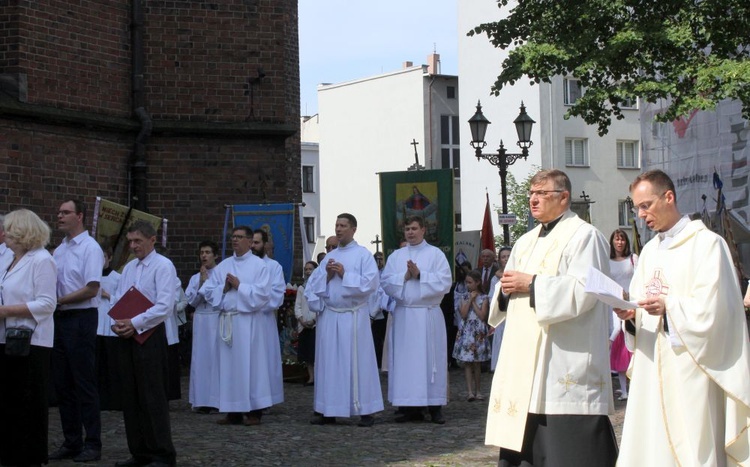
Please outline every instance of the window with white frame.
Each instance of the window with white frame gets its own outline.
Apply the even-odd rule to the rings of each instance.
[[[565,162],[566,166],[580,166],[584,167],[589,165],[588,152],[587,147],[588,143],[587,139],[575,138],[565,138]]]
[[[460,122],[458,116],[452,115],[441,115],[441,168],[454,168],[454,175],[456,178],[460,177],[460,151],[459,128]]]
[[[315,217],[303,217],[306,239],[308,243],[315,243],[316,239],[315,228]]]
[[[582,96],[582,92],[579,80],[571,78],[564,78],[563,81],[564,105],[572,105]]]
[[[621,140],[616,142],[617,162],[617,168],[635,169],[639,169],[639,145],[638,141],[625,141]]]
[[[302,187],[304,193],[314,193],[314,166],[302,165]]]
[[[618,225],[621,227],[630,227],[630,222],[631,217],[630,204],[625,200],[618,200]]]
[[[620,103],[619,107],[623,109],[637,109],[637,99],[633,98],[634,99],[628,98],[627,98]]]

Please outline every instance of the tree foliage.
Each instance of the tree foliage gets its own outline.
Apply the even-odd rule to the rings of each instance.
[[[743,104],[743,117],[750,118],[750,0],[587,0],[498,0],[499,9],[510,9],[507,18],[477,26],[468,35],[486,33],[494,47],[511,50],[491,91],[497,95],[503,87],[527,77],[535,84],[549,82],[554,75],[571,75],[579,80],[586,92],[569,110],[566,116],[579,116],[589,124],[597,124],[601,135],[606,133],[613,117],[622,120],[621,104],[637,97],[653,103],[666,98],[669,106],[658,118],[663,121],[671,121],[696,109],[711,110],[722,99],[739,99]]]
[[[517,218],[516,224],[510,226],[510,234],[511,244],[514,244],[518,238],[528,231],[528,221],[530,213],[528,193],[531,189],[530,182],[531,178],[540,170],[540,166],[532,165],[529,173],[521,184],[518,183],[512,173],[507,173],[506,184],[508,191],[508,207],[509,213],[515,214]],[[495,236],[495,241],[496,247],[502,246],[503,240],[502,236]],[[501,213],[501,207],[496,207],[495,210]]]

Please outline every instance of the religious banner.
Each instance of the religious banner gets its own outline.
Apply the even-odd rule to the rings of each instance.
[[[97,196],[92,224],[92,235],[99,244],[113,249],[113,255],[110,265],[112,269],[120,271],[132,258],[126,235],[128,228],[135,222],[141,220],[148,222],[158,231],[160,226],[164,223],[162,239],[162,246],[166,246],[166,221],[156,216],[104,199]]]
[[[232,206],[232,217],[234,226],[248,226],[254,230],[263,229],[268,235],[267,252],[271,250],[270,256],[282,266],[286,283],[290,283],[293,266],[294,236],[294,205],[290,203],[283,204],[258,204],[236,205]]]
[[[454,245],[454,256],[455,260],[451,265],[460,265],[468,262],[471,266],[471,269],[476,269],[479,264],[479,260],[482,247],[480,236],[481,231],[477,230],[469,231],[455,232],[454,235],[455,240]]]
[[[439,170],[427,170],[380,173],[381,221],[383,248],[386,257],[399,248],[404,238],[404,219],[411,215],[418,215],[424,218],[426,229],[425,239],[428,243],[441,249],[445,254],[450,264],[454,265],[453,254],[454,216],[453,195],[454,176],[452,168]]]

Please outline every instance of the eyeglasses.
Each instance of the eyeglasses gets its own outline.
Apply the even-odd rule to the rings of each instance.
[[[240,240],[246,238],[250,238],[249,236],[245,235],[232,235],[231,238],[233,240]]]
[[[665,196],[666,192],[664,192],[656,198],[648,202],[644,202],[639,204],[640,205],[635,206],[631,209],[632,213],[638,216],[640,211],[649,211],[656,201],[660,199]]]
[[[560,193],[566,190],[530,190],[528,193],[529,198],[530,198],[536,195],[536,196],[541,197],[546,197],[553,193]]]
[[[60,215],[67,215],[75,213],[75,211],[69,210],[59,210],[57,214]]]

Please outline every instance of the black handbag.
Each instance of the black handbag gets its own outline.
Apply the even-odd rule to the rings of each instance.
[[[34,331],[35,330],[23,327],[17,328],[6,328],[5,356],[24,357],[30,355],[31,338]]]

